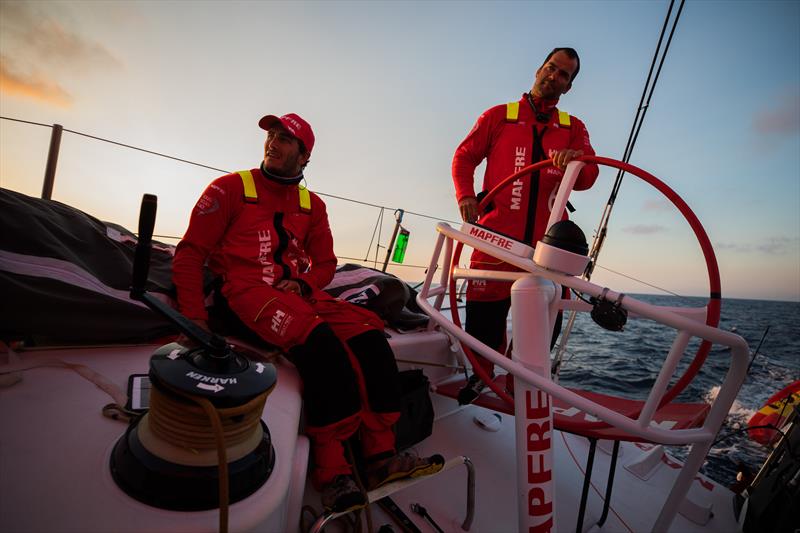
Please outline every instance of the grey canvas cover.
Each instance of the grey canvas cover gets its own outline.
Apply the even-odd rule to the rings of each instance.
[[[35,198],[0,187],[0,340],[11,341],[23,340],[33,344],[91,344],[147,341],[177,333],[175,327],[143,304],[130,298],[129,293],[137,237],[134,233],[116,224],[101,221],[82,211],[57,201]],[[427,316],[420,314],[414,300],[416,292],[396,277],[358,265],[347,264],[338,266],[333,282],[324,289],[334,296],[371,309],[394,327],[408,329],[427,324]],[[174,288],[171,279],[171,267],[175,246],[154,241],[146,289],[173,304]],[[219,286],[210,272],[206,272],[207,292],[211,293]],[[223,321],[233,317],[211,307],[209,311],[212,318],[221,316]],[[236,328],[221,324],[222,333],[241,334]],[[209,306],[220,298],[208,298]]]
[[[121,226],[101,221],[77,209],[56,201],[33,198],[17,192],[0,188],[0,337],[4,340],[24,340],[37,344],[62,344],[120,342],[135,342],[152,339],[177,332],[172,325],[138,301],[132,300],[128,294],[131,278],[136,236]],[[175,247],[156,242],[152,254],[147,289],[168,298],[171,286],[171,262]]]

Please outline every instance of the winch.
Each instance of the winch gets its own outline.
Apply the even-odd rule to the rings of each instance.
[[[150,360],[148,377],[151,385],[147,412],[134,420],[112,450],[110,465],[113,479],[130,496],[149,505],[172,510],[195,511],[227,506],[248,496],[264,484],[273,469],[275,458],[268,428],[260,418],[266,399],[276,384],[276,370],[272,364],[252,361],[233,350],[223,338],[206,331],[145,291],[157,201],[155,196],[145,195],[142,201],[131,296],[173,322],[188,340],[167,344],[157,349]]]

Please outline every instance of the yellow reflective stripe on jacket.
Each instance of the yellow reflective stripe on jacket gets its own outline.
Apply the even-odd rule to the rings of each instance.
[[[571,124],[570,117],[569,113],[559,110],[558,112],[559,118],[559,122],[560,126],[565,127],[570,127]]]
[[[247,203],[258,203],[258,197],[252,173],[250,170],[237,171],[242,180],[244,191],[244,201]],[[301,211],[306,212],[311,212],[311,202],[310,193],[307,188],[298,184],[299,206]]]
[[[511,122],[517,122],[519,115],[519,101],[515,102],[510,102],[506,104],[506,121]],[[568,112],[558,110],[559,124],[562,127],[571,127],[571,118]]]
[[[519,112],[519,102],[518,101],[514,102],[510,102],[506,104],[506,120],[515,122],[518,120]]]
[[[298,185],[299,200],[299,204],[301,211],[307,212],[311,212],[311,203],[310,194],[307,188],[301,185]]]
[[[242,171],[238,171],[238,173],[241,177],[244,189],[244,201],[248,203],[257,203],[258,198],[254,181],[252,174],[250,170],[246,170]]]

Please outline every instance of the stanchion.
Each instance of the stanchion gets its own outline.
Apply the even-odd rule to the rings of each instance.
[[[518,471],[518,531],[541,532],[556,531],[555,516],[555,495],[552,472],[552,440],[553,424],[551,396],[521,380],[515,378],[515,409],[517,464],[528,466]],[[529,276],[516,281],[511,288],[511,297],[513,344],[512,359],[542,376],[550,377],[549,344],[552,333],[551,305],[556,295],[555,283],[533,276]]]

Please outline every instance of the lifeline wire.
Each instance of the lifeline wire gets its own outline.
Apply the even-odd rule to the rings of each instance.
[[[366,259],[337,255],[337,259],[343,259],[355,261],[365,263],[371,263],[375,264],[377,262],[368,258]],[[429,265],[419,265],[405,264],[400,265],[394,265],[396,266],[400,266],[404,267],[413,268],[427,269]],[[416,287],[411,287],[414,288],[419,286],[424,282],[420,282]]]
[[[229,171],[162,153],[103,138],[63,127],[63,131],[107,143],[165,158],[227,174]],[[379,250],[381,247],[379,242],[381,234],[378,226],[382,223],[384,210],[393,208],[371,203],[352,199],[331,194],[314,191],[320,196],[341,200],[366,206],[380,209],[376,227],[378,231],[378,241],[376,245],[375,258],[372,265],[377,268]],[[461,223],[443,218],[405,210],[405,213],[432,220],[446,222],[457,225]],[[50,128],[52,129],[52,125],[8,117],[0,116],[0,119]],[[156,237],[176,240],[180,240],[180,237],[168,235],[153,235]],[[367,254],[369,254],[375,235],[374,230]],[[405,265],[417,268],[426,268],[425,266]],[[366,258],[358,261],[369,262]]]
[[[747,370],[747,374],[749,374],[751,368],[757,356],[766,337],[770,329],[771,325],[768,325],[765,330],[753,355],[748,366]]]
[[[63,131],[100,141],[135,150],[196,166],[224,173],[230,173],[230,171],[218,168],[154,151],[92,135],[74,130],[63,128]],[[337,199],[350,202],[372,207],[386,209],[395,209],[389,207],[339,196],[331,194],[314,191],[317,195]],[[6,120],[50,128],[52,128],[52,125],[3,116],[0,116],[0,120]],[[460,223],[443,218],[405,210],[406,213],[437,221],[442,221],[460,225]]]

